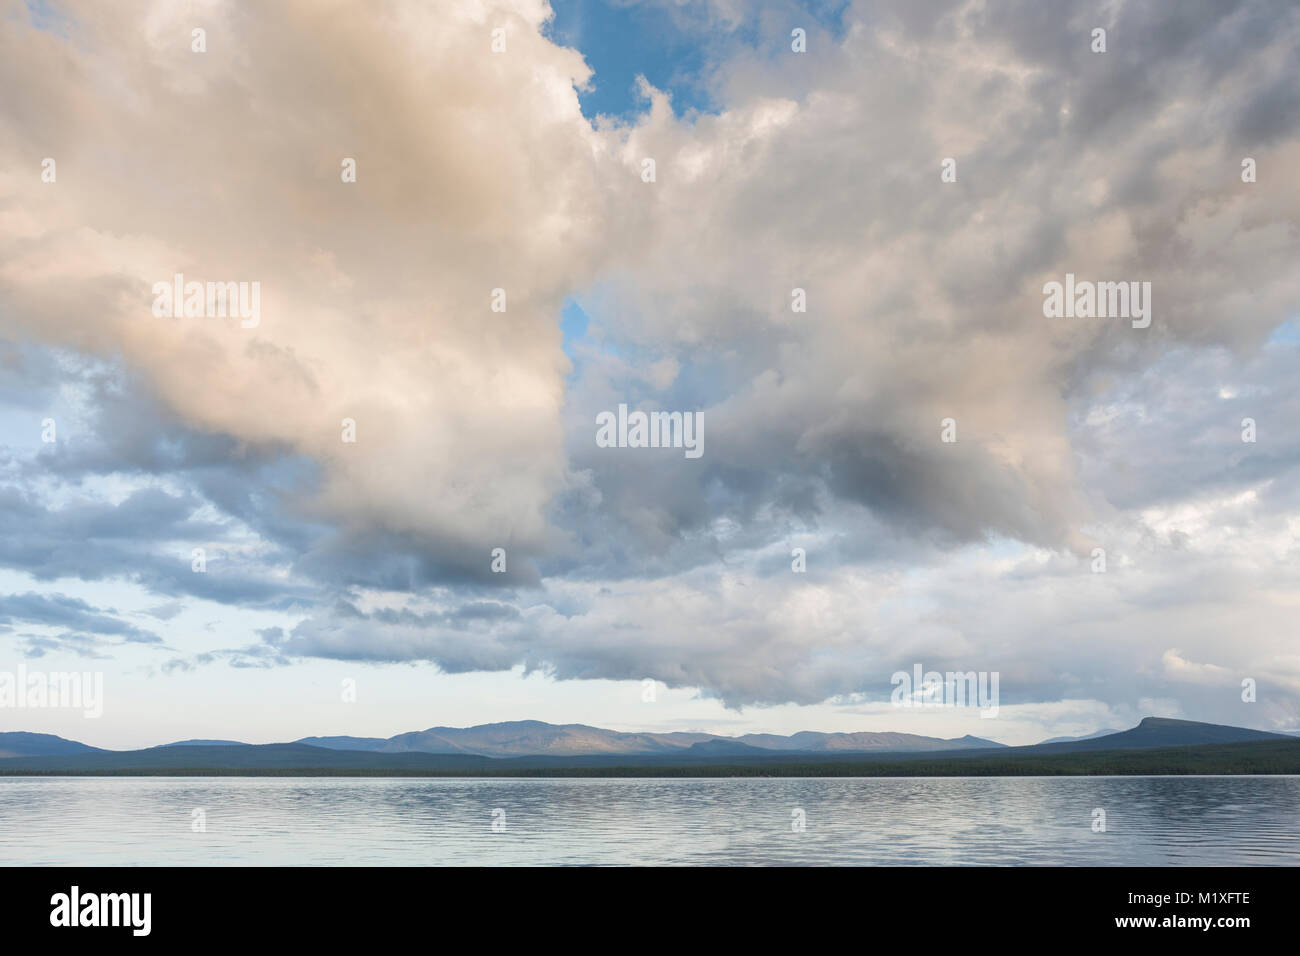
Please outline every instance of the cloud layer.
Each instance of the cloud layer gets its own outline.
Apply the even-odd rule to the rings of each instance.
[[[0,19],[0,83],[25,92],[0,104],[0,328],[6,421],[16,422],[0,477],[0,561],[46,587],[0,613],[124,641],[150,638],[56,595],[61,579],[120,581],[159,597],[279,610],[294,622],[246,639],[245,660],[431,661],[449,672],[530,667],[564,678],[660,679],[734,704],[884,699],[892,671],[912,665],[999,671],[1010,702],[1173,700],[1193,716],[1295,727],[1300,716],[1300,659],[1292,650],[1300,527],[1296,230],[1300,217],[1300,11],[1288,3],[942,3],[853,3],[830,29],[783,3],[670,10],[682,29],[710,31],[705,85],[718,112],[683,112],[649,83],[632,121],[585,118],[575,87],[594,81],[581,52],[548,39],[545,2],[485,0],[454,4],[212,3],[193,12],[142,1],[112,12],[58,7],[43,20],[12,4]],[[595,414],[618,407],[704,412],[705,456],[595,445]],[[1042,286],[1065,277],[1152,283],[1154,321],[1044,318]],[[262,321],[154,317],[152,286],[179,273],[198,281],[259,281]],[[1259,717],[1239,713],[1244,677],[1264,686]],[[566,303],[588,316],[586,332],[565,339],[558,321]],[[790,52],[791,28],[808,28],[808,53]],[[60,437],[42,445],[38,422],[49,416]],[[190,571],[197,546],[209,550],[209,571]],[[1093,28],[1107,29],[1107,52],[1091,51]],[[57,181],[41,181],[42,158],[56,159]],[[792,549],[806,550],[807,573],[791,571]],[[1257,422],[1257,441],[1241,441],[1243,418]]]

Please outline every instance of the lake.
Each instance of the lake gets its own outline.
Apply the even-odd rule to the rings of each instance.
[[[1294,865],[1300,863],[1300,776],[1138,777],[643,779],[183,778],[0,778],[0,865],[506,865],[510,864],[705,865],[839,864],[844,865]],[[1105,811],[1105,832],[1094,831],[1097,809]]]

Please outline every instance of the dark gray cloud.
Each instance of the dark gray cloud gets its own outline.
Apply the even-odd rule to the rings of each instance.
[[[122,620],[116,610],[97,608],[80,599],[58,594],[46,595],[29,592],[25,593],[0,596],[0,624],[12,625],[18,622],[70,629],[75,632],[117,638],[127,642],[142,643],[161,643],[161,637]]]

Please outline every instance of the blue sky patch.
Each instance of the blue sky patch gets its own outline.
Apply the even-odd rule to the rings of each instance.
[[[588,90],[579,92],[582,111],[590,120],[601,114],[627,120],[645,107],[637,88],[636,77],[643,75],[657,88],[670,92],[678,116],[688,109],[707,110],[712,106],[700,76],[705,66],[708,31],[683,31],[677,19],[658,8],[640,4],[621,6],[601,0],[553,0],[555,15],[546,32],[554,41],[581,51],[594,73]]]

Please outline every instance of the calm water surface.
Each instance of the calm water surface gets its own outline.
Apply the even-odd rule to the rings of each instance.
[[[0,864],[111,865],[253,865],[754,864],[1201,865],[1300,864],[1300,777],[633,779],[0,778]],[[1093,832],[1094,807],[1106,810],[1106,832]],[[796,808],[805,812],[806,831],[791,831]],[[505,831],[493,832],[493,810],[504,810]],[[195,809],[203,809],[207,831],[194,831]]]

